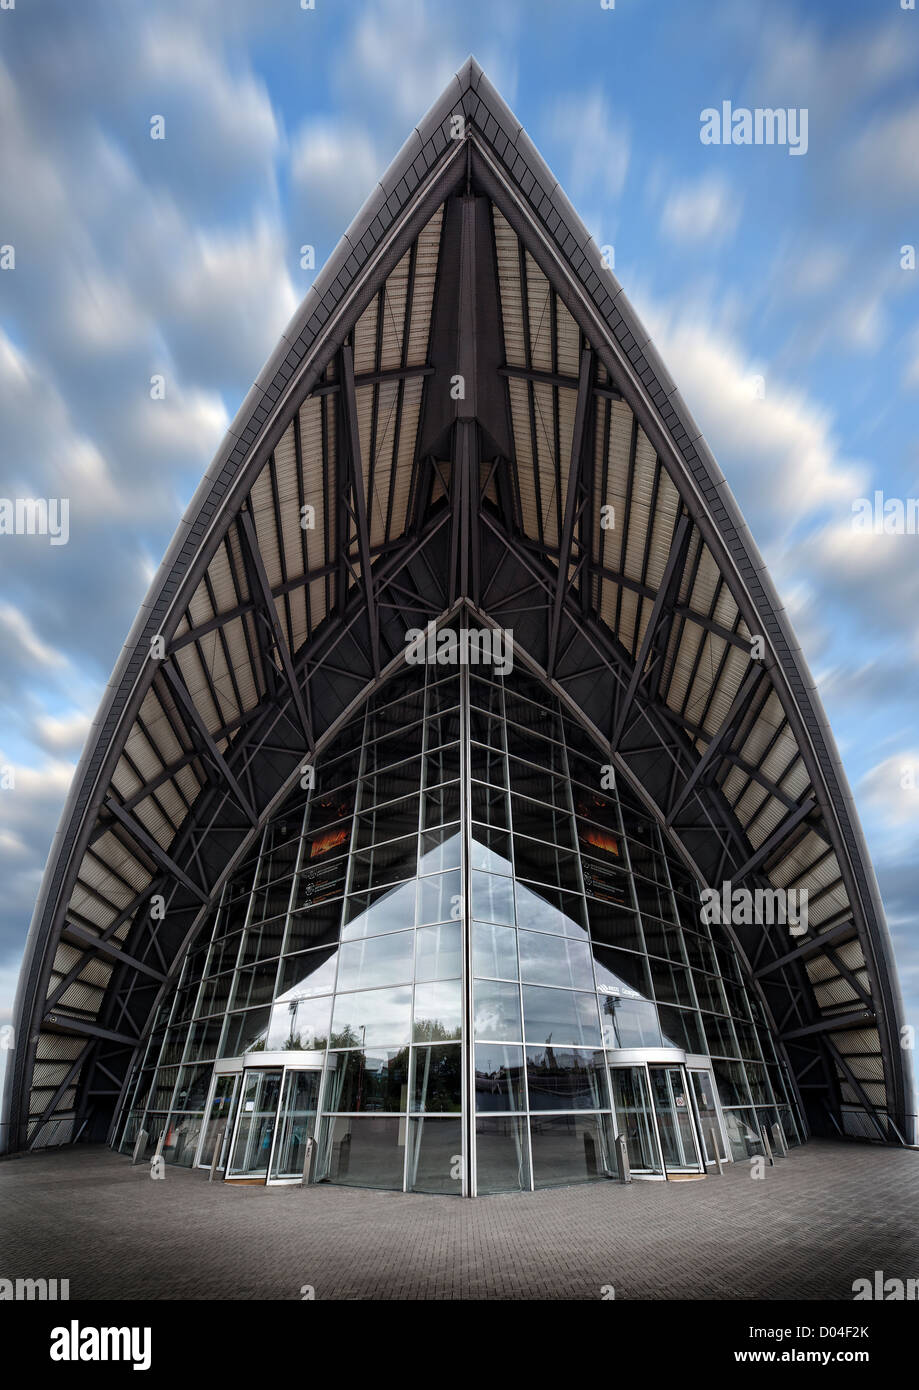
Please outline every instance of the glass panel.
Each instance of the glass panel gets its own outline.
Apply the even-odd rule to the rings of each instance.
[[[732,1155],[735,1161],[743,1161],[752,1157],[762,1155],[764,1151],[758,1129],[755,1128],[755,1113],[751,1110],[725,1109],[723,1112],[724,1120]]]
[[[610,1068],[619,1133],[625,1136],[630,1168],[639,1172],[660,1173],[661,1168],[654,1131],[645,1069],[641,1066]]]
[[[459,1112],[461,1108],[461,1052],[457,1045],[413,1048],[413,1079],[411,1109],[417,1112]]]
[[[163,1159],[167,1163],[190,1168],[193,1163],[198,1141],[204,1122],[204,1114],[174,1114],[170,1118],[161,1152]]]
[[[530,1169],[527,1124],[525,1116],[492,1116],[485,1118],[478,1118],[475,1125],[476,1149],[477,1192],[481,1195],[498,1192],[526,1190],[530,1189]]]
[[[422,874],[429,874],[451,869],[458,869],[461,864],[462,836],[458,826],[448,826],[443,829],[424,834],[422,838],[422,854],[418,870]]]
[[[378,895],[366,894],[349,897],[346,908],[345,923],[341,932],[342,940],[347,940],[397,931],[414,925],[416,884],[413,880]]]
[[[409,1042],[411,1029],[411,986],[385,989],[336,996],[333,1015],[331,1042],[333,1047],[364,1047],[370,1045],[397,1045]]]
[[[272,1051],[304,1051],[323,1050],[328,1046],[330,1016],[332,1003],[331,995],[323,998],[298,1000],[294,999],[276,1004],[272,1009],[265,1050]]]
[[[659,1047],[663,1045],[656,1006],[650,1002],[602,994],[600,1002],[604,1046],[612,1048],[643,1047]]]
[[[266,1007],[241,1013],[228,1015],[226,1033],[219,1053],[220,1057],[238,1057],[248,1053],[265,1050],[271,1012],[270,1008]]]
[[[601,1051],[592,1052],[551,1047],[537,1048],[527,1047],[527,1084],[530,1110],[592,1110],[609,1109],[610,1104],[607,1084],[605,1054]]]
[[[507,878],[474,870],[471,874],[472,898],[472,915],[480,920],[513,925],[515,920],[513,886],[512,882]]]
[[[314,1128],[321,1075],[321,1070],[293,1070],[286,1073],[280,1112],[278,1132],[271,1167],[271,1178],[302,1177],[304,1168],[306,1143]]]
[[[526,1104],[523,1076],[523,1050],[519,1047],[503,1047],[490,1044],[475,1044],[475,1103],[477,1111],[525,1110]]]
[[[278,985],[278,1002],[286,1002],[290,1000],[331,993],[334,988],[338,955],[337,949],[332,947],[305,952],[285,959],[282,963]]]
[[[476,980],[474,986],[474,1029],[476,1039],[489,1039],[497,1041],[520,1041],[522,1037],[519,990],[518,985]]]
[[[699,1169],[699,1163],[688,1095],[682,1067],[650,1067],[649,1071],[665,1167],[677,1169]]]
[[[217,1076],[199,1163],[209,1168],[219,1140],[221,1150],[217,1166],[221,1169],[225,1166],[227,1149],[230,1141],[235,1113],[235,1103],[238,1087],[241,1079],[239,1074]]]
[[[518,934],[521,976],[524,981],[540,984],[549,984],[587,990],[595,987],[588,943],[521,930]]]
[[[343,944],[340,950],[337,984],[338,992],[412,981],[414,937],[411,930]]]
[[[585,939],[587,934],[583,921],[583,904],[579,896],[550,888],[538,888],[517,882],[516,886],[517,910],[517,921],[521,927],[532,930]]]
[[[330,1054],[330,1073],[324,1105],[325,1110],[352,1113],[387,1111],[404,1112],[408,1109],[408,1048],[389,1051],[355,1051]]]
[[[276,1120],[281,1081],[281,1070],[251,1069],[244,1074],[242,1097],[228,1176],[267,1177],[269,1156]]]
[[[610,1117],[605,1115],[562,1115],[531,1117],[530,1124],[534,1184],[536,1188],[587,1182],[612,1177],[616,1172]]]
[[[407,1186],[410,1191],[462,1196],[463,1157],[462,1150],[462,1120],[426,1117],[410,1119],[409,1124],[409,1140]]]
[[[472,926],[472,943],[474,972],[477,976],[510,979],[517,979],[517,934],[513,928],[475,922]]]
[[[717,1155],[726,1160],[727,1155],[721,1133],[714,1094],[714,1087],[711,1074],[707,1072],[691,1070],[689,1075],[701,1132],[706,1161],[714,1162]]]
[[[402,1117],[333,1116],[323,1119],[318,1176],[335,1184],[402,1191],[403,1181],[406,1118]]]
[[[458,920],[461,914],[462,893],[461,876],[458,870],[423,878],[419,882],[418,925],[435,922],[451,920]]]
[[[452,980],[443,982],[419,984],[415,989],[413,1038],[417,1042],[427,1041],[434,1042],[460,1038],[462,1033],[462,999],[461,980]]]
[[[539,1042],[556,1045],[567,1043],[584,1046],[601,1046],[601,1036],[595,995],[559,989],[526,986],[522,989],[526,1039],[532,1043]]]
[[[462,931],[460,922],[418,928],[415,937],[415,978],[418,982],[453,978],[462,975]]]

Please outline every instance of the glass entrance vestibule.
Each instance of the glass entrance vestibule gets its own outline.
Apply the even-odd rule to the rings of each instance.
[[[658,1179],[704,1173],[706,1168],[731,1159],[721,1108],[709,1058],[685,1053],[677,1049],[624,1049],[608,1053],[618,1135],[624,1136],[631,1173],[636,1178]]]
[[[285,1183],[330,1180],[351,1185],[371,1185],[382,1161],[405,1191],[431,1190],[424,1178],[428,1150],[452,1148],[452,1191],[460,1191],[467,1174],[459,1119],[447,1134],[439,1117],[377,1116],[375,1127],[355,1126],[351,1117],[327,1113],[342,1085],[342,1077],[327,1072],[323,1088],[323,1067],[317,1054],[263,1054],[221,1061],[213,1079],[195,1164],[221,1174],[226,1181]],[[605,1130],[574,1136],[579,1152],[583,1148],[587,1170],[596,1176],[620,1177],[614,1139],[624,1137],[631,1174],[636,1178],[658,1179],[704,1173],[706,1168],[731,1157],[709,1059],[670,1049],[625,1049],[608,1053],[613,1111]],[[539,1128],[543,1148],[554,1142],[544,1122]],[[564,1153],[558,1179],[566,1181],[569,1154]],[[359,1142],[351,1153],[357,1127]]]

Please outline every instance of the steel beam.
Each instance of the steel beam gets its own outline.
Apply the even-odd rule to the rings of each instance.
[[[349,467],[348,474],[357,530],[362,584],[366,599],[374,676],[380,676],[379,626],[376,612],[367,510],[367,499],[365,495],[356,399],[356,393],[352,347],[345,343],[340,352],[344,415],[346,427]]]
[[[162,674],[178,704],[189,729],[194,731],[204,747],[206,756],[210,759],[250,822],[254,827],[258,822],[258,816],[207,727],[182,678],[170,663],[163,663]]]
[[[736,879],[742,879],[759,867],[788,836],[800,822],[804,820],[815,809],[816,803],[815,798],[811,796],[789,813],[754,853],[732,876]]]
[[[156,840],[134,817],[123,810],[121,806],[109,797],[104,803],[105,809],[118,821],[159,866],[180,883],[202,903],[209,902],[209,893],[193,881],[159,844]]]
[[[721,725],[711,738],[705,750],[676,798],[666,819],[666,824],[670,826],[686,801],[698,784],[706,777],[722,747],[731,741],[746,711],[748,705],[763,674],[762,668],[753,666],[749,669],[739,687],[730,708]]]
[[[563,603],[568,587],[568,572],[577,511],[581,469],[588,419],[589,394],[593,372],[593,354],[590,348],[584,347],[581,353],[577,396],[571,446],[564,517],[559,546],[558,576],[549,625],[548,653],[546,670],[549,679],[554,679]]]

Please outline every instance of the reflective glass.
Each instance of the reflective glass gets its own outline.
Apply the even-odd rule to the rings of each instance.
[[[478,1112],[526,1110],[526,1093],[524,1087],[523,1049],[519,1046],[504,1046],[477,1043],[474,1050],[475,1104]]]
[[[277,1003],[272,1009],[265,1047],[266,1051],[303,1051],[322,1050],[328,1045],[330,1016],[332,1002],[331,995],[323,998],[310,998]]]
[[[335,1184],[402,1191],[403,1187],[405,1120],[397,1117],[381,1116],[346,1116],[338,1115],[323,1119],[317,1175]]]
[[[521,979],[527,983],[546,984],[588,990],[595,988],[589,943],[528,931],[518,931]]]
[[[454,1195],[462,1195],[463,1158],[462,1121],[437,1116],[409,1119],[407,1167],[407,1187],[409,1191]]]
[[[461,1108],[461,1078],[462,1074],[461,1051],[458,1045],[426,1046],[413,1048],[413,1078],[411,1100],[411,1109],[416,1112],[431,1113],[446,1113],[459,1112]]]
[[[514,893],[512,881],[502,876],[475,871],[471,872],[472,902],[472,915],[481,920],[513,925],[515,920],[514,911]]]
[[[476,1039],[486,1039],[498,1041],[520,1041],[522,1037],[519,988],[516,984],[499,983],[492,981],[475,980],[474,985],[474,1027]]]
[[[476,976],[503,979],[516,979],[518,975],[517,954],[517,933],[510,927],[474,922],[472,928],[473,969]]]
[[[404,986],[393,989],[384,989],[337,995],[334,1004],[331,1039],[332,1047],[364,1047],[370,1045],[396,1045],[410,1042],[412,987]]]
[[[354,1051],[330,1053],[325,1097],[323,1102],[324,1110],[351,1113],[374,1112],[405,1112],[408,1108],[408,1083],[409,1053],[407,1047],[398,1050],[378,1051]]]
[[[340,992],[410,982],[412,977],[413,963],[414,934],[410,930],[344,943],[340,948],[336,989]]]
[[[350,940],[371,935],[394,932],[414,925],[416,885],[413,880],[394,888],[388,889],[375,894],[361,894],[348,897],[345,913],[345,923],[341,931],[342,940]]]
[[[531,1043],[541,1042],[556,1045],[569,1044],[600,1047],[601,1041],[596,995],[561,989],[524,986],[522,991],[526,1040]]]
[[[460,1038],[462,1033],[462,997],[461,980],[452,980],[433,983],[417,984],[415,988],[413,1037],[416,1042],[434,1042]]]
[[[456,978],[462,975],[462,928],[459,921],[418,928],[415,937],[415,980],[421,982]]]
[[[477,1118],[475,1123],[477,1188],[479,1194],[526,1190],[530,1189],[530,1168],[527,1120],[525,1116],[489,1116]]]
[[[561,1111],[582,1109],[589,1110],[609,1109],[610,1104],[607,1084],[605,1054],[601,1051],[557,1048],[553,1047],[526,1048],[527,1084],[530,1111],[547,1110]]]
[[[533,1116],[530,1121],[534,1186],[538,1188],[579,1183],[605,1179],[616,1175],[610,1116],[571,1114],[550,1116]]]

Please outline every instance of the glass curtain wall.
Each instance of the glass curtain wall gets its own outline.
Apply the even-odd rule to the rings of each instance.
[[[226,885],[154,1027],[129,1093],[119,1145],[129,1152],[143,1127],[148,1150],[174,1163],[210,1162],[214,1145],[205,1124],[208,1106],[230,1108],[228,1082],[210,1083],[215,1058],[247,1058],[277,1070],[278,1054],[318,1053],[313,1071],[259,1084],[258,1108],[236,1118],[229,1163],[255,1163],[251,1172],[294,1177],[308,1136],[318,1143],[313,1178],[349,1185],[444,1193],[482,1194],[596,1180],[616,1174],[614,1134],[625,1133],[633,1167],[654,1166],[654,1140],[639,1082],[607,1064],[619,1048],[673,1047],[710,1057],[733,1157],[759,1153],[759,1126],[779,1119],[791,1143],[798,1135],[781,1066],[756,1001],[745,988],[731,941],[701,917],[699,889],[630,791],[613,787],[601,750],[538,679],[518,669],[500,679],[486,666],[457,669],[422,663],[395,676],[346,724],[315,763],[313,785],[297,790]],[[270,1122],[261,1101],[284,1090],[284,1102]]]

